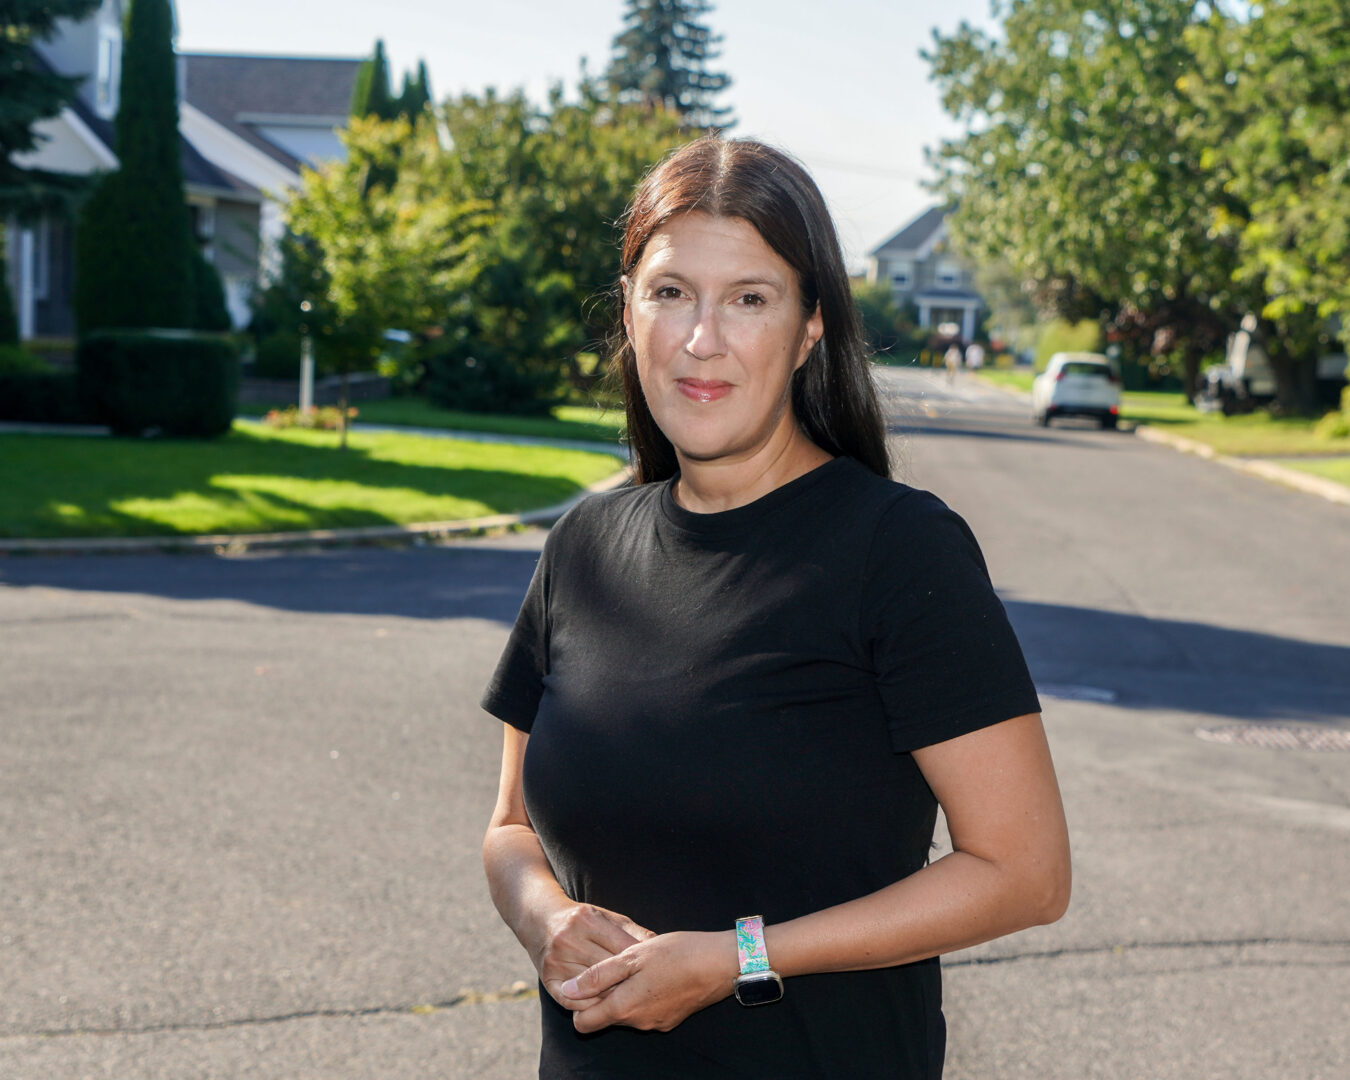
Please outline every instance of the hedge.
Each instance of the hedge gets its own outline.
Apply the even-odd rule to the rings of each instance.
[[[234,341],[221,335],[175,330],[108,330],[89,335],[80,341],[77,353],[77,375],[80,398],[94,422],[106,424],[117,434],[135,435],[152,430],[179,437],[216,437],[230,430],[236,406],[239,376],[238,352]]]
[[[75,374],[68,372],[40,371],[0,371],[0,421],[13,421],[33,423],[77,423],[88,422],[88,418],[78,398]]]

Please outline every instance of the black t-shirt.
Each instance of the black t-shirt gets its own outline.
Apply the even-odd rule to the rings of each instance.
[[[483,699],[486,710],[530,735],[524,765],[525,806],[553,870],[568,896],[626,914],[655,932],[729,930],[740,915],[760,914],[771,925],[873,892],[922,868],[930,851],[937,803],[909,752],[1040,708],[1033,685],[974,538],[962,519],[931,494],[878,477],[852,459],[837,458],[743,507],[700,515],[680,508],[667,481],[587,498],[561,520],[550,535],[503,657]],[[945,1037],[937,959],[887,969],[790,977],[781,1002],[749,1009],[729,997],[662,1034],[616,1027],[581,1037],[568,1013],[543,992],[542,1078],[667,1078],[937,1078],[941,1074]]]

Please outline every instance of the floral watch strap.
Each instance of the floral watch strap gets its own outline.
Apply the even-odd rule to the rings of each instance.
[[[736,919],[736,939],[741,974],[750,974],[771,970],[765,944],[762,916],[757,915]]]

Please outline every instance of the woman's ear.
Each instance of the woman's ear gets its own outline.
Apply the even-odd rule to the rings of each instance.
[[[631,285],[629,277],[625,274],[621,276],[620,282],[623,305],[623,312],[622,316],[625,334],[631,345],[633,338],[633,333],[631,309],[628,303]]]
[[[823,335],[823,319],[819,303],[806,321],[803,339],[797,362],[794,366],[794,370],[798,369],[803,365],[813,349]]]

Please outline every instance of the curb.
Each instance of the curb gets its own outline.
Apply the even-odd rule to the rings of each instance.
[[[1350,488],[1330,480],[1298,472],[1263,459],[1244,459],[1221,454],[1206,444],[1164,432],[1148,425],[1137,425],[1133,431],[1137,437],[1209,460],[1239,472],[1278,483],[1341,505],[1350,506]]]

